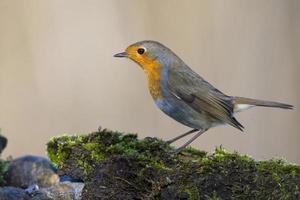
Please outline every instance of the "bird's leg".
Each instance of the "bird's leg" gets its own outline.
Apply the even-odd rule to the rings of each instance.
[[[170,144],[184,137],[197,131],[199,130],[197,129],[193,129],[176,137],[172,139],[165,141],[169,144]]]
[[[180,147],[175,150],[175,152],[176,154],[181,152],[182,150],[196,139],[202,134],[206,131],[207,131],[207,129],[203,129],[201,130],[189,140],[184,144]]]

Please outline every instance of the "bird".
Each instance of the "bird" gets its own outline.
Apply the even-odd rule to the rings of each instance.
[[[127,47],[124,52],[115,54],[114,57],[123,58],[128,58],[138,64],[145,73],[148,81],[148,88],[156,106],[166,114],[178,122],[192,129],[167,141],[170,144],[190,134],[195,133],[187,142],[175,150],[176,153],[179,153],[201,135],[209,129],[221,125],[229,124],[243,132],[244,126],[234,117],[235,113],[246,110],[254,106],[272,107],[286,109],[293,109],[292,105],[272,101],[268,101],[242,97],[226,95],[208,82],[192,69],[178,56],[169,48],[159,42],[150,40],[144,40],[132,44]]]

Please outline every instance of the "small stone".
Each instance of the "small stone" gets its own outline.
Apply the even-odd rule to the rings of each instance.
[[[25,188],[25,192],[29,195],[31,195],[39,191],[39,186],[35,184],[36,185],[29,186],[26,190]]]
[[[81,180],[75,179],[70,176],[66,175],[62,175],[61,177],[60,175],[60,182],[68,182],[66,181],[71,182],[83,182]]]
[[[27,197],[25,190],[19,188],[13,187],[1,187],[0,190],[0,199],[3,200],[23,200],[28,199],[28,195]]]
[[[172,182],[172,180],[168,177],[166,177],[166,182],[169,184],[173,183]]]
[[[56,173],[56,169],[48,159],[42,157],[34,156],[25,156],[19,158],[12,161],[5,176],[5,178],[7,185],[17,187],[23,188],[27,188],[35,184],[42,188],[45,187],[49,187],[59,182],[59,177]]]
[[[62,182],[64,183],[59,183],[52,186],[48,188],[43,188],[31,195],[31,200],[80,200],[82,199],[81,195],[84,185],[84,183],[77,182],[79,183],[73,182]]]

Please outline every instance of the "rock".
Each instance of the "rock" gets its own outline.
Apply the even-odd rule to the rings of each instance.
[[[144,199],[168,200],[173,199],[300,199],[300,166],[288,163],[282,160],[256,161],[248,156],[228,152],[221,148],[217,148],[215,152],[211,154],[191,148],[187,148],[180,154],[174,154],[174,149],[163,141],[151,138],[139,140],[135,134],[124,135],[120,133],[109,131],[104,129],[99,132],[78,136],[65,136],[54,138],[48,143],[47,148],[49,158],[58,165],[59,174],[65,174],[85,181],[82,197],[85,200]]]
[[[7,138],[2,135],[1,134],[1,128],[0,131],[0,155],[6,147],[7,145]]]
[[[19,158],[12,161],[5,175],[5,179],[7,183],[6,185],[23,188],[26,188],[32,185],[37,185],[40,187],[47,187],[51,186],[59,181],[59,177],[56,173],[56,170],[52,164],[48,159],[42,157],[34,156],[25,156]]]
[[[83,187],[84,187],[84,183],[68,182],[62,182],[64,183],[59,183],[52,186],[48,188],[43,188],[28,195],[32,196],[31,197],[30,200],[81,200],[81,195]]]
[[[27,200],[29,198],[26,194],[25,190],[19,188],[13,187],[1,187],[0,190],[0,200]]]

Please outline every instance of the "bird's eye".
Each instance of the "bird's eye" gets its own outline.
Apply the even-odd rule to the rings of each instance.
[[[138,48],[137,51],[139,55],[140,53],[140,55],[144,54],[145,50],[144,48]]]

